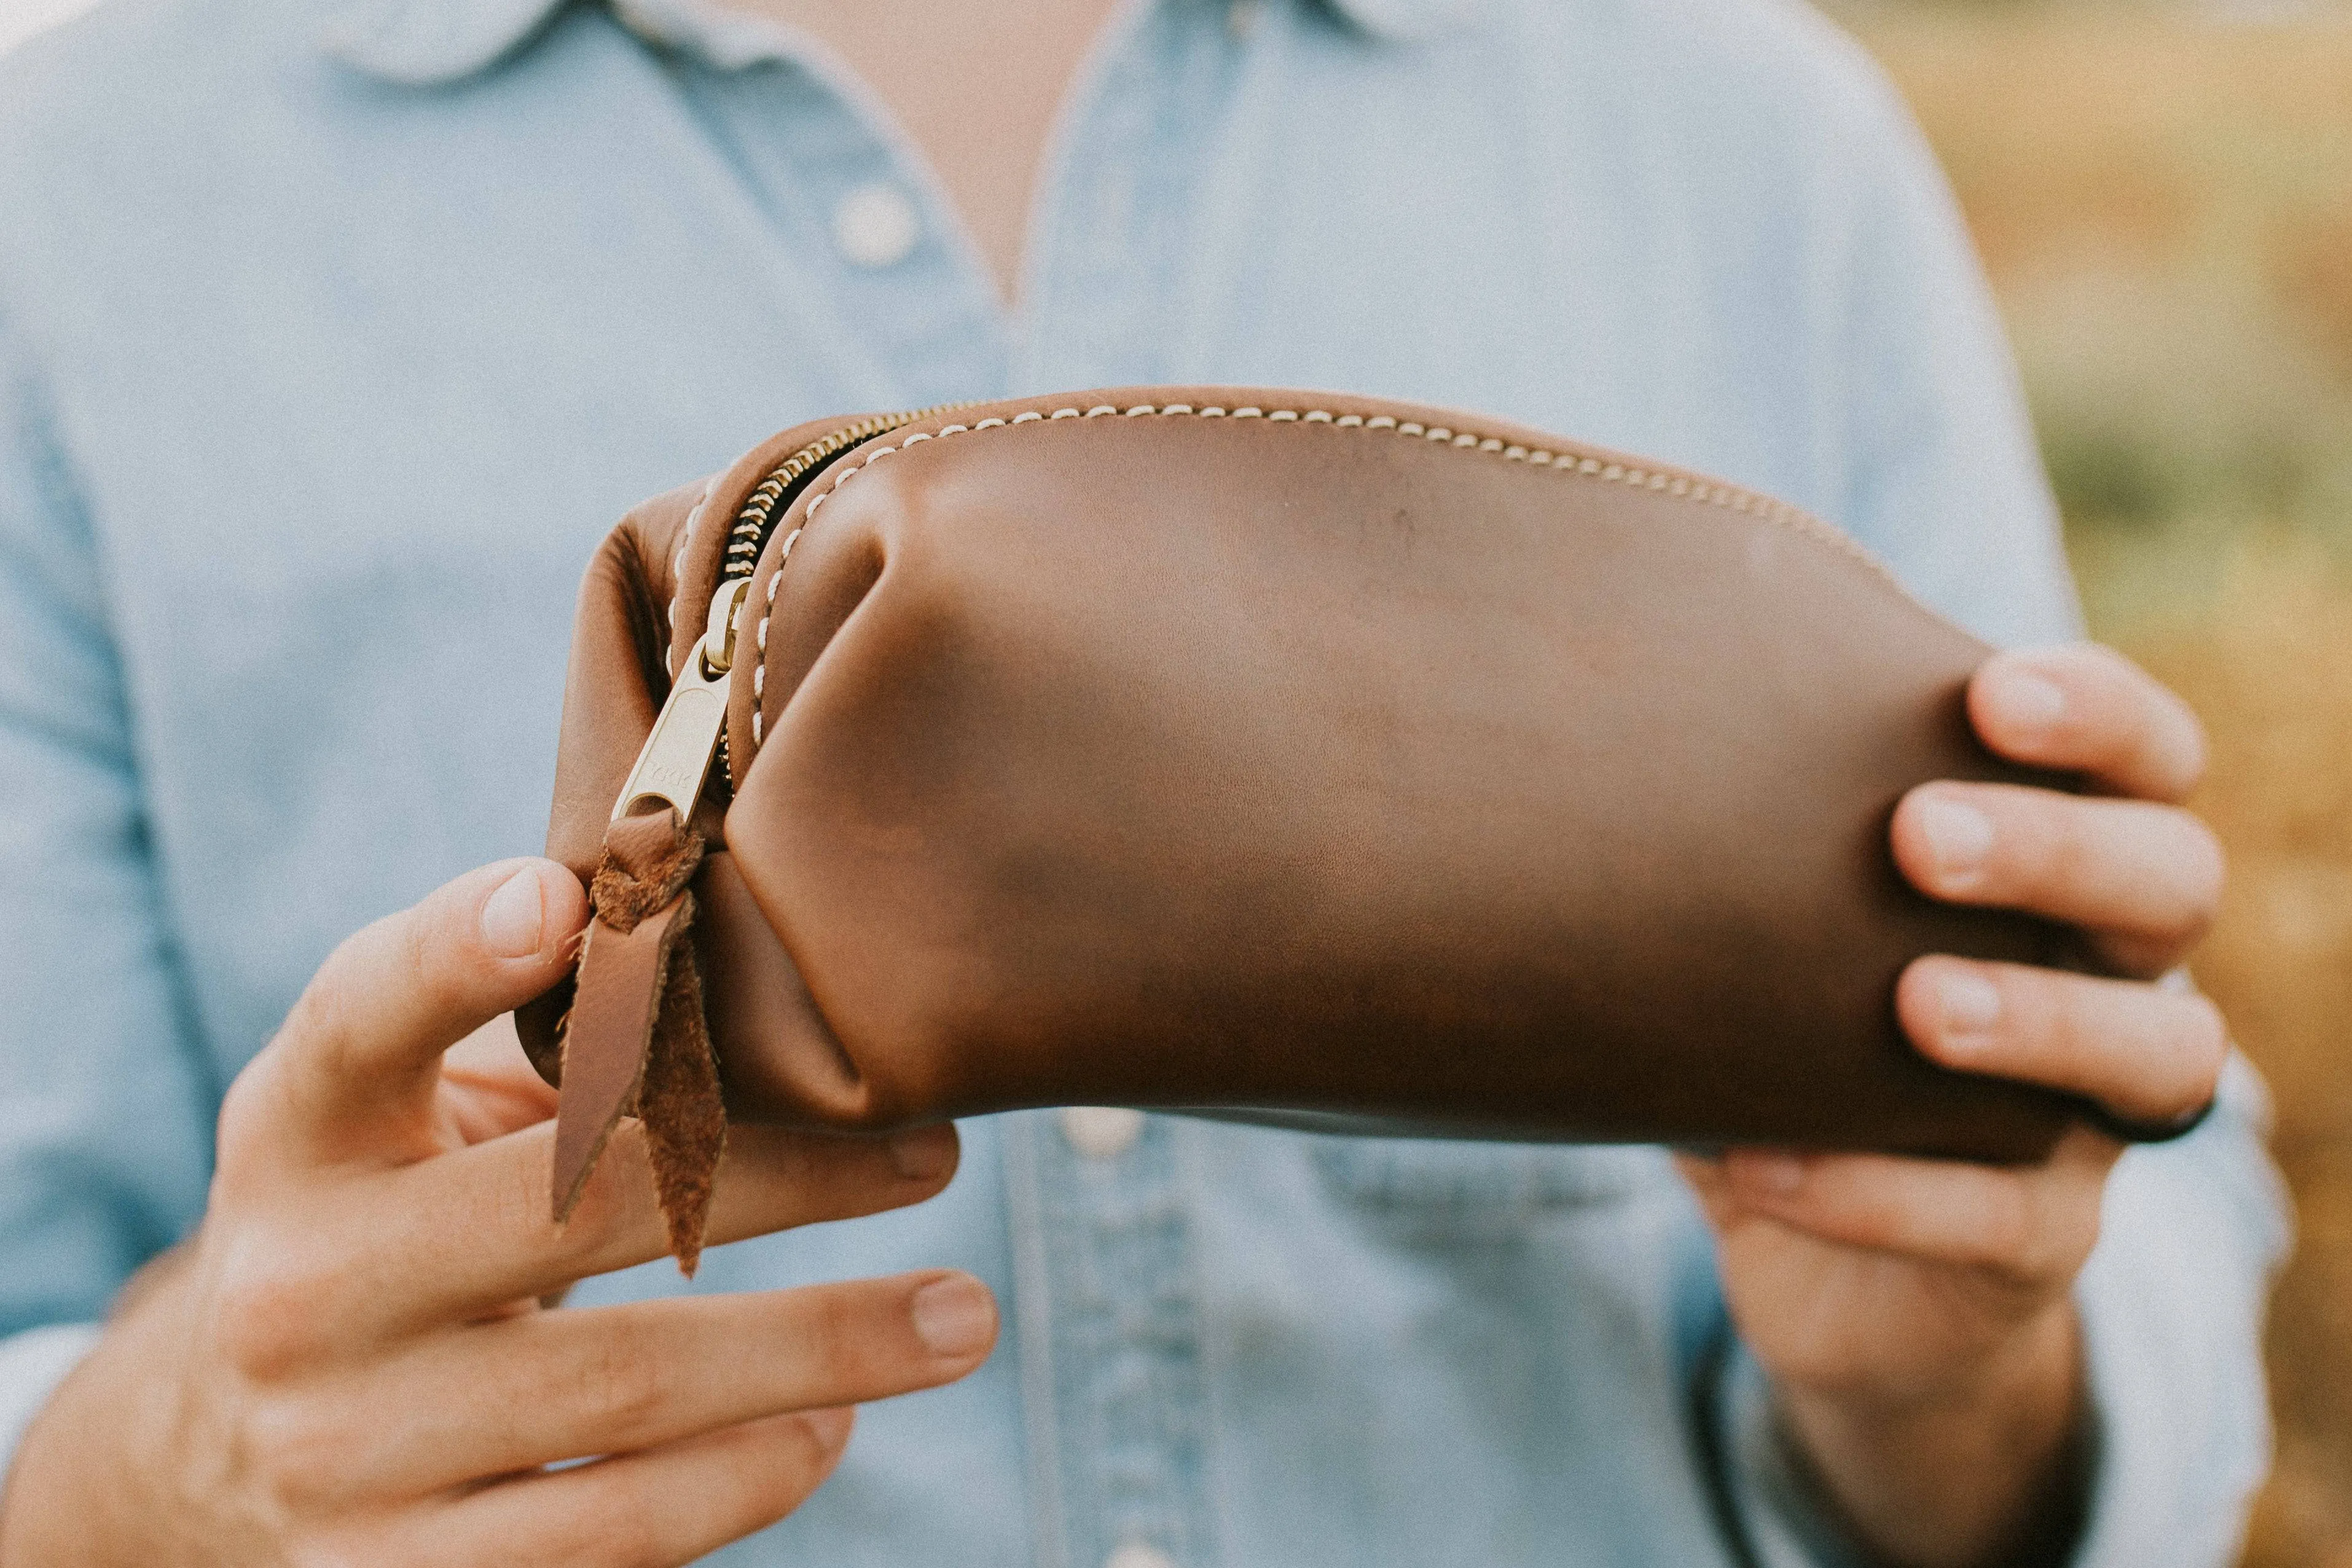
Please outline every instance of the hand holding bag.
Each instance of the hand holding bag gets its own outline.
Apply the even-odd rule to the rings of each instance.
[[[576,980],[518,1015],[526,1047],[562,1092],[553,1195],[565,1213],[620,1114],[644,1116],[677,1251],[690,1269],[728,1116],[866,1131],[1024,1106],[1092,1103],[1380,1118],[1433,1132],[1547,1139],[1793,1143],[2000,1161],[2034,1160],[2092,1106],[2050,1090],[1940,1069],[1900,1037],[1891,991],[1904,964],[1927,952],[2085,968],[2077,934],[2028,916],[1935,905],[1901,881],[1885,844],[1890,810],[1907,788],[1935,778],[2053,783],[1988,755],[1968,728],[1962,690],[1988,647],[1910,599],[1857,545],[1792,508],[1706,478],[1468,414],[1323,394],[1202,387],[1124,389],[805,426],[777,436],[710,481],[646,503],[607,539],[583,585],[569,679],[549,853],[591,880],[595,915]]]

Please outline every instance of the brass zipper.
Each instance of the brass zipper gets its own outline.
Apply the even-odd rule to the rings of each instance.
[[[961,403],[872,416],[840,428],[795,451],[768,475],[747,499],[731,526],[721,565],[721,580],[751,577],[779,514],[786,510],[824,464],[852,447],[930,416],[973,405]]]
[[[714,768],[726,776],[728,684],[736,652],[737,627],[756,567],[778,519],[829,460],[852,447],[934,414],[971,405],[956,404],[872,416],[835,430],[794,452],[755,486],[730,526],[721,563],[720,579],[701,638],[689,653],[616,800],[612,815],[615,821],[664,805],[674,811],[681,826],[690,818]]]

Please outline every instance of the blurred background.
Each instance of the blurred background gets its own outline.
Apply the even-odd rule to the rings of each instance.
[[[2276,1155],[2297,1200],[2301,1242],[2273,1308],[2269,1353],[2279,1426],[2279,1466],[2256,1510],[2246,1568],[2352,1568],[2352,9],[2186,7],[2105,0],[1885,1],[1837,13],[1894,72],[1948,169],[2007,313],[2093,627],[2187,695],[2211,728],[2214,764],[2200,805],[2230,846],[2233,875],[2222,921],[2194,967],[2269,1079],[2277,1100]]]
[[[0,52],[25,37],[88,7],[93,0],[0,0]]]
[[[2278,1470],[2257,1508],[2245,1568],[2352,1568],[2352,1057],[2344,1037],[2352,1026],[2352,6],[2284,4],[2180,5],[2150,0],[1829,0],[1834,15],[1878,55],[1907,94],[1949,171],[2004,307],[2061,502],[2092,626],[2186,694],[2211,726],[2214,763],[2200,805],[2230,845],[2234,876],[2223,920],[2195,968],[2272,1082],[2278,1104],[2276,1154],[2295,1193],[2302,1239],[2273,1311],[2270,1350],[2280,1429]],[[82,7],[89,0],[0,0],[0,49]]]

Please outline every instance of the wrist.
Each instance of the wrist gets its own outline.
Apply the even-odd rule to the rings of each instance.
[[[115,1315],[91,1348],[55,1387],[26,1426],[0,1481],[0,1567],[79,1568],[154,1559],[125,1528],[138,1518],[141,1433],[153,1430],[152,1396],[169,1370],[160,1357],[159,1331],[169,1328],[169,1313],[148,1311],[144,1288],[136,1300],[127,1286]],[[133,1279],[152,1285],[158,1269]]]
[[[100,1361],[107,1350],[103,1342],[54,1389],[23,1432],[5,1476],[0,1476],[0,1565],[56,1564],[62,1568],[106,1562],[106,1554],[96,1544],[104,1532],[93,1510],[104,1510],[103,1486],[92,1487],[82,1435],[94,1425],[82,1412],[91,1384],[105,1377]]]
[[[2063,1561],[2080,1531],[2087,1485],[2086,1416],[2079,1323],[2071,1300],[2062,1298],[1969,1364],[1931,1384],[1895,1390],[1775,1382],[1775,1399],[1785,1433],[1822,1500],[1874,1560],[1895,1568],[1995,1568]]]

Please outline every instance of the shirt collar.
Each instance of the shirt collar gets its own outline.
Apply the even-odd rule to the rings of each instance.
[[[320,34],[321,47],[331,57],[366,74],[400,84],[423,87],[452,83],[481,72],[527,45],[570,0],[331,0]],[[661,43],[688,49],[724,68],[775,56],[774,32],[752,18],[728,12],[714,0],[614,0],[626,25]],[[1479,0],[1323,0],[1360,29],[1377,38],[1405,43],[1435,36],[1464,17]]]

